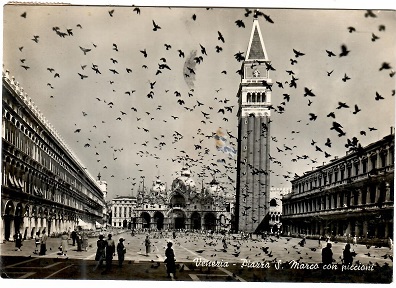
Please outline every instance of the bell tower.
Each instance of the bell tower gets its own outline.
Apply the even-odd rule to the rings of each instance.
[[[273,69],[268,58],[260,28],[258,19],[254,18],[253,25],[245,59],[242,64],[241,71],[242,71],[241,80],[237,96],[239,104],[238,117],[238,145],[236,199],[236,208],[235,212],[237,230],[247,232],[258,232],[265,230],[265,217],[268,213],[269,209],[270,193],[270,164],[269,160],[270,146],[270,114],[272,81],[269,75],[269,70]]]

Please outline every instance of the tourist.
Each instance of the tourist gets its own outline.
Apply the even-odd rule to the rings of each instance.
[[[87,251],[88,247],[88,239],[89,241],[88,235],[86,231],[82,231],[81,235],[82,239],[82,249],[85,251]]]
[[[332,263],[333,259],[333,255],[332,248],[331,250],[332,245],[331,243],[327,243],[326,247],[322,249],[322,261],[323,265],[333,264]]]
[[[64,231],[61,237],[61,245],[62,255],[65,256],[66,256],[66,255],[68,248],[68,234],[65,230],[65,233]]]
[[[22,243],[22,235],[18,229],[16,233],[14,236],[16,251],[21,251]]]
[[[357,238],[356,234],[353,238],[353,244],[354,246],[357,245]]]
[[[176,261],[173,249],[172,248],[172,242],[168,242],[167,247],[168,247],[165,252],[165,254],[166,258],[164,262],[166,263],[167,269],[168,278],[171,278],[173,274],[173,278],[176,278]]]
[[[121,238],[120,237],[119,242],[117,245],[117,249],[118,261],[119,267],[122,267],[122,264],[125,258],[126,250],[126,249],[123,243],[125,239]]]
[[[76,241],[77,237],[77,233],[76,230],[73,230],[71,234],[72,241],[73,241],[72,245],[75,246]]]
[[[112,234],[108,234],[108,236],[106,248],[106,270],[103,272],[105,273],[110,271],[111,269],[113,256],[115,256],[115,243],[113,239],[112,238]]]
[[[76,237],[77,247],[77,251],[81,252],[82,250],[82,238],[81,231],[77,231],[79,232],[76,232]]]
[[[42,235],[40,241],[40,251],[39,255],[45,255],[47,250],[46,248],[46,244],[48,237],[46,233],[46,232],[45,228],[42,232]]]
[[[227,237],[223,236],[222,241],[223,246],[223,250],[226,250],[228,247],[226,242],[226,238]]]
[[[146,235],[145,242],[144,241],[145,245],[146,256],[148,256],[149,252],[150,254],[151,242],[149,238],[149,235]]]
[[[40,244],[41,240],[40,239],[40,233],[41,232],[37,231],[34,237],[35,243],[35,249],[34,254],[38,254],[39,252],[38,248]]]
[[[95,261],[98,261],[98,263],[94,269],[94,272],[98,267],[102,267],[103,261],[105,260],[106,252],[107,241],[104,240],[104,236],[103,235],[99,235],[99,240],[97,240],[97,249],[95,259]]]
[[[351,248],[349,243],[345,245],[345,248],[343,252],[343,264],[346,265],[352,265],[353,259],[353,254],[355,254],[351,252],[350,249]]]

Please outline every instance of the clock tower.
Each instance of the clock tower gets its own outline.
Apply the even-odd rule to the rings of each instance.
[[[272,81],[269,76],[270,64],[262,36],[258,19],[254,18],[253,25],[245,59],[242,64],[241,70],[242,72],[241,81],[237,95],[239,104],[238,117],[238,145],[236,199],[236,227],[238,231],[251,232],[259,232],[266,229],[264,219],[269,210],[270,192],[270,164],[269,160],[270,146],[270,114]]]

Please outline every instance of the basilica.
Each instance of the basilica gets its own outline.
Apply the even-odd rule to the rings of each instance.
[[[123,199],[126,197],[118,197],[112,200],[112,222],[113,226],[128,226],[132,229],[148,229],[152,230],[183,229],[201,230],[222,231],[227,231],[231,230],[231,226],[234,200],[232,196],[228,196],[225,190],[215,178],[205,187],[198,188],[192,177],[189,169],[183,168],[179,177],[175,178],[172,182],[170,189],[159,179],[156,180],[148,191],[144,188],[139,191],[136,199]]]

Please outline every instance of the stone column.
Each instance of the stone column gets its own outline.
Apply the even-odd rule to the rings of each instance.
[[[390,224],[387,220],[384,225],[385,225],[384,238],[386,238],[386,240],[389,236],[389,225],[393,224],[391,222]]]
[[[356,237],[360,237],[361,236],[360,231],[359,223],[357,220],[355,223],[355,228],[354,226],[355,230],[355,235]]]
[[[347,221],[347,226],[345,232],[345,233],[348,237],[351,233],[352,235],[351,230],[351,223],[348,219]]]
[[[390,185],[389,182],[386,182],[385,185],[385,202],[387,202],[391,201]]]
[[[368,226],[367,220],[364,220],[363,223],[363,232],[362,236],[363,238],[367,238]]]
[[[361,205],[362,205],[362,196],[364,189],[358,189],[358,203],[356,204]]]

